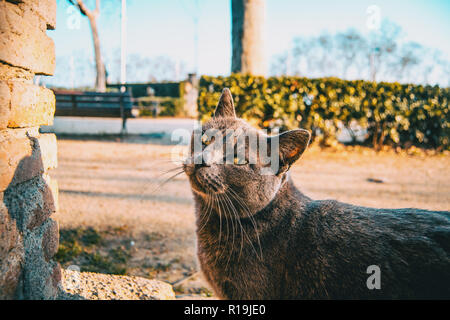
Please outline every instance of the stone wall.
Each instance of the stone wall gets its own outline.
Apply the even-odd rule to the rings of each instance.
[[[48,170],[57,166],[56,137],[52,134],[39,134],[39,125],[52,125],[55,108],[55,99],[52,91],[35,85],[33,80],[35,75],[52,75],[55,66],[54,42],[46,35],[46,30],[56,28],[56,0],[0,0],[0,299],[51,299],[56,297],[61,279],[61,268],[52,258],[57,251],[59,239],[58,224],[49,217],[57,210],[57,184],[48,176]]]

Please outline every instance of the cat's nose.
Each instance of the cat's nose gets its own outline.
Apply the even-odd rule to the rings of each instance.
[[[208,166],[208,164],[207,159],[202,155],[204,154],[198,154],[194,159],[194,161],[193,161],[196,168],[199,167]]]
[[[198,163],[195,163],[195,168],[208,167],[211,165],[207,163],[204,158],[200,158],[202,159],[199,159]]]
[[[206,152],[203,152],[201,155],[201,160],[199,159],[198,163],[202,166],[210,166],[214,164],[220,163],[220,161],[223,157],[223,155],[222,153],[218,151],[213,149]]]
[[[198,154],[198,155],[194,157],[194,163],[196,168],[199,167],[207,167],[211,166],[214,162],[214,158],[212,153],[204,152],[205,153]]]
[[[202,167],[206,167],[210,166],[202,155],[197,155],[199,156],[189,158],[184,162],[183,166],[186,173],[191,174],[195,172],[198,169]]]
[[[203,157],[199,157],[195,159],[198,160],[194,162],[195,166],[196,169],[204,167],[208,167],[212,164],[209,163],[207,158]]]

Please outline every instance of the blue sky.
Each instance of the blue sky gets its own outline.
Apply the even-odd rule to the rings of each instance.
[[[325,31],[332,34],[352,27],[366,34],[366,11],[369,5],[377,5],[381,10],[381,15],[402,27],[404,40],[415,41],[425,46],[441,50],[448,59],[450,58],[450,0],[401,0],[381,1],[349,0],[338,1],[324,0],[309,1],[293,0],[266,0],[266,45],[265,54],[268,61],[274,55],[282,52],[289,48],[291,40],[296,36],[313,36]],[[195,0],[128,0],[128,53],[151,57],[166,55],[173,59],[185,62],[188,72],[194,69],[194,28],[193,17],[195,10]],[[231,55],[231,23],[230,0],[198,0],[200,6],[199,21],[199,74],[226,75],[230,73]],[[87,19],[83,17],[79,28],[71,28],[72,16],[67,0],[58,0],[57,30],[47,32],[55,41],[57,59],[66,59],[71,55],[93,57],[92,41]],[[109,61],[119,58],[117,49],[120,45],[120,0],[102,0],[102,11],[99,23],[100,34],[104,56]],[[61,68],[57,68],[57,73],[64,72]]]

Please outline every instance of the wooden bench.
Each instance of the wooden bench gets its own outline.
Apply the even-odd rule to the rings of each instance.
[[[131,117],[135,117],[133,106],[133,100],[130,92],[108,92],[104,93],[62,90],[54,90],[56,101],[56,107],[55,116],[91,117],[118,117],[122,119],[122,133],[126,132],[126,120]]]

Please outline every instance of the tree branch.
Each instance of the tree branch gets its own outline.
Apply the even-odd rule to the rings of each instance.
[[[98,16],[100,12],[100,0],[96,0],[96,7],[93,13],[95,16]]]
[[[72,0],[68,0],[71,4],[78,7],[81,13],[82,14],[88,17],[91,17],[95,15],[98,15],[99,5],[100,0],[97,0],[96,3],[96,8],[94,12],[90,11],[87,7],[82,0],[75,0],[77,1]]]

